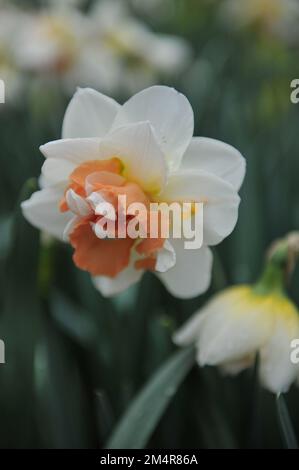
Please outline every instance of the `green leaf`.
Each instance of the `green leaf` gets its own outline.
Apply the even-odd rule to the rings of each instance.
[[[39,439],[36,427],[33,364],[34,353],[40,330],[40,306],[37,289],[37,276],[39,257],[39,232],[26,222],[21,211],[20,202],[29,197],[36,188],[35,180],[30,180],[25,184],[15,211],[13,223],[11,230],[12,237],[10,251],[6,259],[5,274],[4,304],[0,319],[0,333],[5,345],[5,365],[0,368],[0,413],[1,417],[0,430],[0,441],[2,447],[27,447],[38,446]]]
[[[86,312],[76,304],[68,299],[66,296],[57,290],[54,290],[50,298],[51,313],[59,328],[69,337],[78,344],[85,347],[88,347],[96,343],[97,339],[97,331],[96,326],[90,317],[87,312]]]
[[[97,425],[94,415],[94,395],[89,382],[88,372],[84,358],[76,346],[66,337],[62,334],[52,319],[51,315],[44,315],[43,320],[44,335],[41,340],[35,354],[35,376],[36,390],[35,405],[38,411],[37,415],[40,435],[43,447],[58,449],[95,448],[99,445],[97,435]]]
[[[277,411],[279,424],[282,437],[284,442],[287,449],[298,449],[298,445],[297,441],[291,421],[285,400],[282,394],[279,394],[276,401],[277,405]]]
[[[193,347],[179,351],[174,354],[155,374],[137,396],[115,429],[106,446],[107,448],[112,449],[118,448],[133,449],[144,448],[167,406],[194,363],[195,356]]]

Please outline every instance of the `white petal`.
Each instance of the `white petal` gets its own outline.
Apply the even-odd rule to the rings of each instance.
[[[138,183],[145,190],[152,193],[159,193],[164,186],[166,178],[166,168],[164,156],[157,143],[152,130],[151,125],[147,122],[141,122],[121,127],[112,132],[101,144],[101,152],[102,158],[118,157],[124,165],[123,175],[129,179]]]
[[[93,212],[89,204],[79,195],[72,189],[69,189],[66,193],[66,201],[70,210],[75,214],[82,217],[90,215]]]
[[[237,190],[239,189],[243,181],[245,175],[246,163],[240,152],[230,145],[220,141],[208,138],[198,137],[194,137],[191,142],[185,154],[181,164],[181,169],[190,169],[203,170],[218,176],[231,184]]]
[[[42,187],[51,185],[62,184],[66,185],[68,181],[69,176],[75,168],[76,166],[72,161],[55,158],[50,158],[45,160],[41,170],[43,180],[42,181]]]
[[[179,239],[172,239],[171,242],[174,248],[176,255],[176,262],[175,266],[166,272],[158,274],[158,276],[173,295],[179,298],[189,298],[194,297],[204,292],[209,286],[211,277],[212,261],[212,254],[209,248],[204,246],[198,250],[185,250],[183,240]]]
[[[31,197],[31,198],[21,204],[22,210],[25,217],[33,226],[48,233],[61,240],[63,240],[63,234],[66,226],[73,216],[71,213],[61,213],[59,210],[59,203],[64,193],[56,188],[46,188],[36,192]]]
[[[95,191],[97,192],[91,192],[87,198],[86,199],[91,205],[94,211],[96,211],[97,206],[106,202],[106,201],[101,195],[99,191]]]
[[[118,103],[112,99],[90,88],[86,88],[84,89],[78,89],[71,101],[66,111],[64,118],[62,134],[63,138],[92,137],[102,137],[108,132],[115,117],[120,107]]]
[[[237,193],[230,184],[219,178],[207,172],[195,170],[183,170],[170,175],[165,189],[159,197],[159,199],[167,202],[180,201],[185,202],[190,201],[203,203],[203,243],[206,245],[214,245],[219,243],[232,232],[237,221],[238,215],[238,208],[240,199]]]
[[[113,205],[104,199],[99,191],[96,192],[93,192],[88,196],[86,200],[90,203],[96,215],[100,215],[104,216],[106,220],[115,221],[117,217],[116,216],[116,211]]]
[[[252,355],[245,356],[245,357],[235,361],[229,361],[224,363],[220,365],[220,369],[223,374],[226,375],[235,375],[250,367],[254,365],[256,355],[254,354],[250,354]]]
[[[242,360],[245,356],[256,353],[266,342],[272,333],[273,323],[273,316],[267,306],[267,297],[263,300],[261,297],[257,298],[252,294],[251,288],[245,286],[228,289],[215,297],[201,310],[205,317],[200,328],[198,340],[199,348],[198,359],[199,365],[222,365],[222,363]]]
[[[163,86],[155,86],[144,90],[134,96],[125,103],[119,111],[113,124],[113,129],[128,123],[134,123],[142,121],[149,121],[153,127],[159,142],[166,156],[171,168],[178,168],[182,157],[190,142],[193,134],[194,124],[193,112],[190,104],[186,97],[175,90],[175,89]]]
[[[200,309],[200,311],[191,316],[191,317],[180,329],[176,331],[173,337],[173,342],[179,346],[187,346],[194,343],[198,341],[200,329],[204,318],[205,318],[205,314]]]
[[[40,147],[40,150],[47,159],[61,159],[66,160],[71,163],[73,163],[74,167],[84,162],[84,161],[95,160],[100,158],[100,139],[82,138],[84,139],[79,138],[77,139],[62,139],[50,142]]]
[[[291,384],[295,380],[298,373],[298,365],[291,362],[291,340],[299,338],[299,317],[295,308],[291,311],[291,304],[287,301],[285,301],[287,311],[281,310],[277,313],[274,331],[266,345],[262,348],[260,356],[260,378],[262,383],[266,388],[274,393],[286,392],[289,388]]]
[[[176,262],[176,254],[174,249],[170,242],[166,239],[162,249],[158,251],[156,264],[154,269],[158,272],[164,273],[174,266],[175,266]]]
[[[67,224],[64,230],[63,235],[63,239],[66,243],[67,242],[69,241],[69,237],[73,230],[79,222],[80,222],[81,218],[77,216],[74,216]]]
[[[133,263],[130,265],[114,278],[104,277],[106,276],[99,276],[92,278],[93,282],[95,286],[101,293],[105,297],[109,297],[117,294],[125,290],[140,280],[144,271],[134,269]]]

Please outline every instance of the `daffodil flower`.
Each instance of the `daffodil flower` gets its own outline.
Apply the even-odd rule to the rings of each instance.
[[[16,8],[5,6],[0,6],[0,78],[5,85],[5,96],[0,98],[5,98],[5,102],[9,104],[14,104],[18,102],[21,97],[24,90],[24,86],[26,82],[24,74],[17,68],[14,59],[14,39],[18,33],[24,19],[24,15]]]
[[[14,61],[16,68],[24,73],[30,73],[40,79],[58,81],[67,93],[73,94],[76,86],[91,86],[98,87],[108,93],[118,92],[129,94],[155,83],[158,77],[166,77],[182,70],[190,63],[191,49],[187,41],[176,36],[153,33],[143,23],[132,16],[123,1],[112,0],[96,2],[89,12],[84,13],[76,6],[79,2],[69,0],[62,2],[53,0],[37,12],[33,11],[12,10],[15,17],[19,11],[23,19],[10,40],[14,51],[10,54]]]
[[[98,70],[97,66],[96,55],[92,54],[93,60],[89,57],[90,53],[88,39],[91,26],[89,18],[71,5],[64,5],[64,8],[49,8],[36,12],[23,13],[23,22],[14,39],[14,59],[17,67],[22,71],[29,72],[43,78],[60,79],[62,84],[67,91],[74,91],[76,84],[95,83]]]
[[[253,286],[245,285],[236,286],[226,289],[215,296],[182,327],[174,336],[175,343],[181,346],[195,343],[197,347],[197,361],[200,366],[219,366],[224,373],[234,375],[253,365],[257,354],[259,354],[259,374],[262,385],[273,393],[287,392],[292,382],[299,378],[299,365],[291,361],[292,341],[299,338],[299,313],[297,307],[287,296],[283,287],[285,273],[281,266],[276,266],[277,260],[271,259],[266,268],[259,282]]]
[[[222,15],[229,26],[235,28],[254,25],[259,27],[264,31],[269,32],[291,42],[298,39],[298,29],[297,27],[299,15],[299,5],[297,0],[226,0],[223,4],[221,8]]]
[[[132,15],[128,6],[121,0],[105,0],[96,3],[90,14],[94,22],[94,38],[98,40],[99,52],[105,63],[105,67],[114,72],[106,88],[109,92],[116,89],[130,94],[157,82],[157,77],[165,77],[182,72],[190,63],[192,52],[189,43],[182,38],[174,35],[162,34],[151,31],[146,24]]]
[[[122,106],[112,99],[91,89],[79,89],[68,106],[63,123],[63,138],[40,146],[46,160],[42,168],[41,184],[43,188],[22,204],[24,215],[33,225],[60,239],[68,239],[74,249],[74,262],[80,268],[90,272],[96,287],[105,295],[111,295],[123,290],[140,279],[144,271],[150,270],[156,273],[171,293],[182,298],[193,297],[205,291],[209,286],[211,274],[212,254],[209,246],[218,244],[231,233],[237,221],[239,201],[238,191],[244,177],[245,169],[244,159],[238,151],[229,145],[212,139],[192,137],[194,121],[192,108],[186,97],[171,88],[156,85],[137,94]],[[183,239],[146,238],[135,240],[129,237],[102,238],[99,222],[103,216],[98,204],[106,201],[112,204],[120,196],[125,196],[132,202],[142,203],[147,207],[152,202],[204,202],[203,227],[203,246],[196,250],[185,250]]]

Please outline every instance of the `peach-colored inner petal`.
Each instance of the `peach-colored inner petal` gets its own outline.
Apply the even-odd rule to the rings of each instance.
[[[102,199],[113,204],[117,217],[115,238],[98,238],[93,231],[92,224],[96,224],[102,217],[95,214],[81,219],[70,235],[70,242],[74,249],[73,259],[76,266],[91,273],[95,276],[108,276],[113,278],[129,265],[131,251],[136,240],[128,235],[124,238],[118,238],[119,234],[118,230],[119,214],[124,208],[119,205],[119,196],[126,196],[126,208],[135,203],[141,203],[146,209],[141,213],[137,211],[131,214],[126,214],[124,221],[125,226],[136,216],[139,223],[144,226],[145,233],[149,235],[150,199],[137,183],[129,182],[121,175],[122,165],[118,158],[113,158],[109,160],[95,161],[87,161],[77,167],[71,174],[69,178],[69,185],[66,191],[71,188],[79,195],[85,198],[92,193],[98,192]],[[158,236],[154,238],[144,238],[136,244],[136,251],[142,258],[135,262],[135,269],[155,270],[157,252],[162,248],[165,241],[158,230]],[[70,210],[64,196],[59,207],[62,212]],[[159,229],[162,220],[158,218],[157,224]]]
[[[85,180],[90,174],[102,171],[113,173],[120,174],[122,169],[122,164],[118,158],[114,158],[107,160],[93,160],[85,162],[80,165],[71,173],[70,177],[70,181],[77,184],[85,189]]]
[[[155,271],[156,259],[155,257],[148,257],[146,258],[140,259],[136,261],[134,265],[137,270],[144,270]]]
[[[127,267],[130,259],[130,252],[134,242],[135,241],[129,238],[117,239],[100,239],[95,235],[89,222],[87,221],[78,225],[70,235],[70,241],[75,251],[73,257],[74,262],[78,268],[85,270],[95,276],[103,275],[105,276],[114,277]]]

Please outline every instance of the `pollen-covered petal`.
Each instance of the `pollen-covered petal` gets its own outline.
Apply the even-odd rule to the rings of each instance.
[[[265,388],[275,393],[286,392],[298,374],[298,364],[291,363],[291,343],[293,339],[299,338],[299,317],[297,309],[289,300],[276,298],[272,304],[272,314],[276,317],[274,330],[271,336],[260,352],[260,379]]]
[[[81,89],[79,88],[73,97],[69,104],[64,117],[62,132],[63,138],[92,137],[102,137],[108,132],[117,113],[121,106],[114,100],[90,88]]]
[[[176,257],[176,264],[165,273],[157,273],[158,277],[162,280],[168,290],[175,296],[181,298],[192,298],[204,292],[209,286],[211,277],[212,261],[212,254],[209,248],[204,246],[202,248],[195,250],[186,250],[184,247],[184,241],[181,239],[171,239],[170,241],[175,251]]]
[[[59,204],[63,194],[62,190],[55,187],[49,187],[36,192],[31,197],[31,198],[21,204],[22,210],[25,217],[32,225],[39,229],[44,231],[61,240],[63,240],[63,234],[66,226],[73,216],[71,213],[61,213],[59,210]]]
[[[95,234],[91,225],[89,222],[83,222],[74,229],[70,236],[70,241],[75,251],[73,257],[74,262],[78,268],[85,270],[94,276],[102,276],[115,277],[124,269],[128,266],[130,258],[130,253],[134,240],[128,238],[110,239],[108,238],[104,239],[98,238]]]
[[[87,161],[101,159],[101,156],[99,151],[100,141],[99,139],[85,138],[79,138],[77,139],[62,139],[50,142],[41,146],[40,145],[40,150],[47,159],[53,159],[66,160],[71,163],[75,166],[79,165]]]
[[[164,188],[166,177],[166,166],[164,156],[156,140],[151,126],[149,122],[139,122],[139,123],[127,125],[117,129],[110,133],[108,137],[101,142],[101,153],[104,158],[118,157],[124,165],[122,175],[132,181],[140,185],[142,189],[151,193],[158,193]]]
[[[180,169],[186,169],[203,170],[213,174],[223,179],[232,185],[237,190],[239,190],[245,176],[246,164],[245,160],[239,151],[230,145],[214,139],[201,137],[194,137],[191,141],[189,147],[188,147],[181,163]]]
[[[196,202],[203,203],[203,243],[206,245],[215,245],[219,243],[232,232],[237,222],[240,199],[235,189],[228,183],[216,176],[204,171],[192,170],[181,170],[170,175],[166,187],[158,199],[168,202]]]
[[[251,287],[244,286],[228,289],[215,297],[201,310],[204,317],[199,333],[198,341],[199,349],[197,358],[200,365],[220,365],[226,362],[238,361],[248,355],[256,353],[266,342],[269,338],[273,329],[273,316],[269,306],[267,297],[254,294]]]
[[[153,86],[138,93],[128,100],[120,109],[113,124],[113,129],[129,123],[136,123],[142,121],[149,121],[154,129],[155,134],[171,168],[178,168],[183,155],[191,140],[194,128],[194,120],[193,111],[189,102],[186,97],[172,88],[164,86]]]

